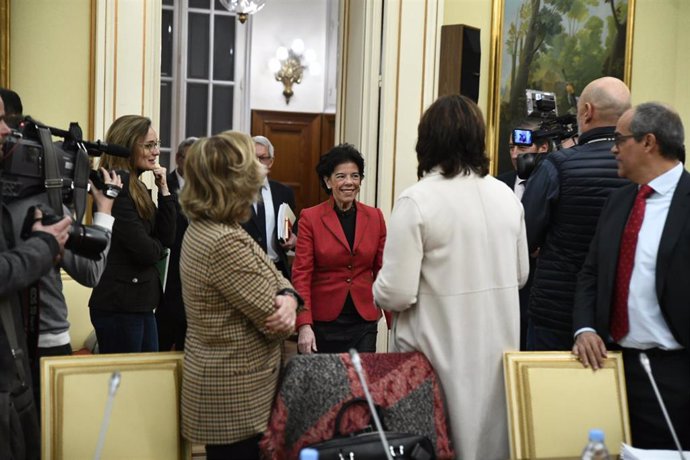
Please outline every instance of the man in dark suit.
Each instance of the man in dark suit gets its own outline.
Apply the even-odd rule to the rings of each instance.
[[[518,177],[517,159],[519,155],[528,154],[545,154],[549,152],[550,144],[547,138],[534,139],[534,142],[530,145],[519,145],[514,143],[512,133],[509,140],[509,149],[513,170],[498,175],[497,178],[503,182],[511,188],[520,200],[524,192],[528,177]],[[535,265],[534,257],[530,257],[530,270],[528,280],[524,286],[519,291],[520,313],[520,350],[526,350],[526,343],[528,319],[528,314],[529,296],[531,288]],[[539,126],[537,120],[525,120],[516,127],[516,129],[530,130],[537,131]]]
[[[178,200],[177,209],[176,234],[174,243],[170,249],[167,281],[162,301],[156,311],[156,316],[160,351],[177,350],[183,350],[187,326],[181,290],[181,285],[179,269],[180,255],[182,241],[188,225],[187,219],[181,211]],[[175,158],[176,169],[168,174],[167,179],[169,190],[179,198],[179,194],[184,184],[184,163],[187,150],[198,138],[190,137],[181,142],[178,147]]]
[[[613,192],[602,211],[587,259],[578,278],[573,317],[575,343],[573,350],[585,367],[601,368],[608,348],[623,351],[633,446],[650,449],[676,449],[649,380],[639,360],[642,351],[648,356],[655,379],[683,448],[690,450],[690,290],[690,177],[679,160],[684,152],[684,129],[678,114],[663,104],[645,103],[625,112],[617,123],[612,151],[616,155],[619,175],[630,179],[633,183]]]
[[[292,234],[289,240],[283,242],[279,240],[277,235],[278,215],[278,210],[281,204],[286,203],[295,211],[295,202],[294,193],[291,188],[279,182],[267,179],[262,187],[260,200],[253,205],[251,219],[242,225],[247,232],[265,251],[285,278],[290,279],[290,267],[288,262],[287,251],[295,249],[296,235]],[[267,168],[269,175],[275,159],[274,145],[265,136],[254,136],[257,159]]]

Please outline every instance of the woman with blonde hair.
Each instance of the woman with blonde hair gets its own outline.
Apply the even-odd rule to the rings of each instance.
[[[182,387],[182,433],[190,442],[206,444],[207,459],[259,458],[258,442],[266,429],[279,375],[281,342],[293,332],[297,307],[303,302],[263,250],[239,224],[250,218],[251,206],[259,195],[267,171],[256,159],[253,140],[245,134],[229,131],[212,137],[199,139],[189,148],[185,163],[185,184],[180,197],[181,206],[190,223],[182,244],[180,267],[183,296],[188,326],[185,344],[185,368]]]
[[[156,264],[164,255],[165,246],[170,246],[174,242],[176,217],[175,198],[168,189],[166,178],[166,169],[157,163],[160,142],[149,118],[136,115],[125,115],[114,121],[106,135],[106,143],[119,145],[130,150],[129,159],[103,154],[99,165],[109,170],[116,170],[122,178],[123,189],[114,202],[112,214],[115,219],[112,232],[112,242],[105,270],[89,301],[91,320],[96,332],[100,353],[149,352],[158,350],[158,342],[156,324],[153,312],[158,305],[162,294],[162,287]],[[153,171],[158,189],[158,207],[153,201],[151,192],[139,178],[144,171]]]

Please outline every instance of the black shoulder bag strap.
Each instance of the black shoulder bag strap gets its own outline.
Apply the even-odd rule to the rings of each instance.
[[[23,361],[24,351],[19,346],[13,319],[12,307],[11,304],[7,298],[2,298],[0,301],[0,318],[8,340],[13,358],[14,358],[17,375],[22,387],[26,387],[26,380],[25,369],[23,365]]]
[[[44,182],[48,198],[49,204],[57,216],[63,216],[62,197],[63,180],[59,170],[57,159],[49,128],[38,127],[39,136],[44,152]]]
[[[76,151],[75,162],[73,199],[75,214],[75,222],[81,225],[86,209],[87,198],[88,190],[88,182],[90,167],[88,154],[82,143],[80,142]]]

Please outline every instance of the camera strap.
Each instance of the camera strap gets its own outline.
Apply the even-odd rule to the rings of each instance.
[[[24,328],[26,336],[27,349],[29,354],[29,360],[35,359],[37,355],[38,343],[40,331],[40,292],[39,281],[36,281],[22,291],[21,302],[23,312]]]
[[[59,170],[56,151],[55,152],[49,128],[41,127],[37,127],[39,133],[39,137],[44,150],[44,156],[45,186],[49,204],[57,216],[63,216],[62,197],[63,180]]]
[[[88,153],[82,144],[79,142],[75,158],[74,185],[73,195],[74,193],[74,199],[73,199],[76,216],[75,215],[76,222],[81,223],[85,213],[86,207],[88,188],[88,181],[90,169]]]
[[[12,306],[7,298],[0,298],[0,320],[5,331],[11,350],[12,355],[14,359],[18,378],[22,386],[26,386],[26,379],[25,370],[22,359],[24,351],[19,346],[13,319]]]

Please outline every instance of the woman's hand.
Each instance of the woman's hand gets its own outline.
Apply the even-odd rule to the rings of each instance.
[[[88,182],[91,184],[90,191],[96,205],[97,212],[98,212],[110,215],[114,203],[114,199],[107,196],[90,181]],[[109,172],[104,168],[101,167],[99,171],[103,180],[104,184],[110,184],[122,188],[122,182],[121,178],[114,170]]]
[[[315,336],[311,326],[312,325],[306,324],[299,328],[298,337],[298,350],[300,354],[310,354],[318,351],[316,345]]]
[[[296,317],[297,301],[292,295],[277,295],[275,298],[274,305],[276,310],[272,315],[268,317],[265,323],[265,328],[271,333],[277,334],[284,333],[292,333],[294,330]]]
[[[155,182],[160,191],[163,196],[168,196],[170,194],[167,183],[167,172],[166,168],[160,165],[158,165],[153,169],[153,173],[155,178]]]

